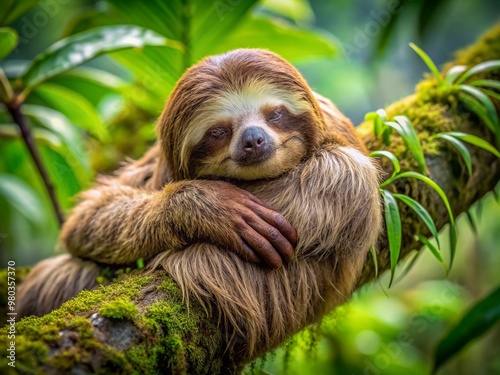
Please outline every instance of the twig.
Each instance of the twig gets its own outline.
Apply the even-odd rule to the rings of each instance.
[[[19,104],[13,103],[8,103],[6,106],[14,122],[19,126],[24,142],[41,177],[48,194],[57,219],[60,226],[64,223],[64,216],[62,210],[55,194],[55,190],[40,155],[30,128],[26,122],[25,118],[21,111]]]

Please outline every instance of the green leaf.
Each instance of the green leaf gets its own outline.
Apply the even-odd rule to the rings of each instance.
[[[129,23],[152,29],[167,38],[184,43],[186,47],[183,51],[156,47],[145,47],[140,54],[130,50],[126,50],[113,53],[111,57],[117,60],[131,71],[139,85],[148,89],[157,102],[156,112],[162,107],[166,98],[185,69],[203,57],[226,51],[226,48],[253,46],[269,48],[289,59],[294,60],[310,56],[331,56],[339,50],[339,44],[330,34],[320,31],[299,29],[287,23],[279,23],[270,18],[250,16],[250,11],[258,0],[219,1],[191,0],[185,3],[178,1],[151,0],[146,2],[134,1],[107,0],[111,6],[102,12],[101,22],[116,23]],[[81,29],[81,25],[76,25],[73,29]],[[260,35],[264,36],[264,31],[269,32],[260,40]],[[90,18],[95,19],[95,13]]]
[[[59,41],[50,47],[42,54],[37,56],[23,76],[23,80],[26,87],[26,91],[52,77],[84,63],[100,55],[111,52],[129,48],[140,48],[147,45],[164,46],[178,49],[182,48],[180,43],[175,41],[169,40],[151,30],[145,29],[137,26],[125,25],[118,25],[114,26],[106,26],[93,29],[70,36]]]
[[[339,55],[340,48],[338,43],[334,37],[327,34],[307,29],[303,27],[299,28],[282,20],[279,22],[268,17],[261,17],[251,16],[246,19],[223,41],[214,46],[210,51],[210,54],[216,54],[223,53],[236,48],[263,48],[271,50],[289,61],[297,60],[305,56],[335,57]],[[297,48],[298,44],[302,47]]]
[[[422,244],[427,247],[437,260],[442,264],[445,269],[446,274],[448,275],[449,270],[447,266],[442,257],[441,253],[426,237],[421,235],[422,234],[417,234],[417,237]]]
[[[108,132],[98,113],[89,101],[79,94],[69,89],[53,84],[46,83],[36,88],[36,95],[40,97],[48,106],[62,113],[73,123],[84,129],[101,140],[108,136]]]
[[[381,183],[381,187],[388,185],[400,171],[400,165],[399,161],[395,155],[388,151],[383,150],[379,150],[373,152],[368,155],[371,157],[384,157],[388,158],[391,162],[393,166],[393,171],[391,176],[382,184]]]
[[[472,162],[470,153],[464,143],[452,136],[448,134],[444,133],[438,133],[432,138],[438,138],[446,140],[448,142],[453,145],[460,154],[464,160],[469,174],[469,177],[472,173]]]
[[[98,69],[81,66],[52,78],[49,82],[69,89],[73,89],[78,86],[78,93],[83,96],[97,108],[103,99],[111,95],[119,94],[124,96],[129,95],[135,95],[139,89],[135,87],[132,89],[130,84],[114,74]]]
[[[62,142],[63,147],[59,147],[55,148],[74,170],[76,177],[81,185],[85,185],[90,180],[92,173],[89,160],[82,146],[83,143],[81,135],[71,122],[61,113],[49,108],[33,105],[24,104],[23,107],[23,113],[28,116],[31,120],[47,129],[58,137]]]
[[[436,191],[444,203],[448,213],[450,221],[450,264],[449,268],[451,269],[455,255],[456,249],[457,240],[456,235],[456,227],[454,218],[452,210],[447,197],[443,190],[433,181],[428,177],[416,172],[412,171],[409,171],[398,174],[394,180],[402,178],[414,178],[419,180],[429,185],[432,189]]]
[[[438,85],[442,85],[444,82],[440,72],[433,61],[432,60],[425,52],[416,45],[414,43],[410,43],[410,47],[416,52],[428,67],[438,82]]]
[[[391,275],[389,284],[389,288],[392,284],[400,253],[402,236],[401,221],[400,215],[397,203],[393,195],[389,191],[381,189],[380,191],[384,199],[384,212],[389,245],[391,269]]]
[[[491,61],[486,61],[478,64],[473,67],[464,74],[458,79],[456,83],[460,84],[464,82],[471,76],[475,74],[487,72],[496,69],[500,69],[500,60],[489,60]]]
[[[384,129],[382,136],[384,145],[390,145],[390,137],[392,133],[392,128],[388,126]],[[385,124],[387,124],[386,122]]]
[[[410,120],[405,116],[395,116],[395,122],[389,121],[384,123],[397,131],[400,134],[409,150],[412,154],[417,162],[422,173],[426,173],[425,157],[417,134]]]
[[[400,194],[393,194],[394,197],[400,200],[413,210],[422,220],[425,224],[434,238],[435,238],[439,249],[440,247],[438,232],[434,222],[432,218],[426,209],[418,202],[412,198],[406,195]]]
[[[43,222],[45,219],[45,214],[39,197],[30,186],[20,179],[12,175],[4,174],[0,174],[0,196],[4,197],[9,204],[31,221],[37,223]]]
[[[281,15],[297,22],[309,22],[314,20],[314,15],[308,0],[264,0],[259,4],[264,10],[272,12]]]
[[[182,42],[186,45],[185,53],[171,52],[163,62],[173,63],[174,67],[172,71],[181,73],[195,62],[204,57],[213,54],[213,50],[232,35],[253,6],[257,3],[257,0],[219,1],[191,0],[186,2],[178,1],[150,0],[146,2],[114,0],[106,1],[113,5],[113,9],[118,15],[114,17],[124,22],[131,23],[154,30],[165,37]],[[168,72],[169,68],[159,65],[163,70]],[[157,65],[153,65],[153,69],[158,69]]]
[[[40,0],[2,0],[2,5],[0,8],[0,26],[7,26],[11,24],[22,15],[35,6]]]
[[[19,40],[17,32],[13,28],[4,27],[0,29],[0,60],[2,60],[11,53],[13,49],[17,46]]]
[[[445,76],[445,81],[447,85],[452,85],[458,77],[466,71],[468,67],[464,65],[459,65],[451,67],[446,73]]]
[[[384,124],[386,121],[386,113],[384,109],[380,109],[375,112],[370,112],[365,115],[365,120],[368,121],[373,121],[374,123],[374,133],[377,137],[381,135],[384,130]]]
[[[446,362],[454,356],[470,343],[492,328],[500,319],[500,287],[497,287],[494,291],[474,305],[470,311],[463,317],[459,323],[455,325],[443,339],[439,343],[435,355],[433,373]]]
[[[469,134],[461,132],[446,132],[440,134],[445,134],[461,140],[468,143],[485,150],[491,153],[500,158],[500,152],[493,146],[482,138]]]
[[[468,83],[473,86],[477,86],[488,87],[494,89],[500,90],[500,82],[495,80],[478,80]]]
[[[469,109],[471,111],[477,115],[495,135],[498,133],[496,126],[492,121],[487,112],[486,108],[475,98],[471,96],[464,93],[459,93],[459,98]]]
[[[374,262],[375,272],[375,278],[379,277],[378,276],[378,263],[376,251],[373,246],[371,248],[370,246],[370,251],[372,258],[373,264]]]
[[[498,134],[500,131],[500,125],[496,109],[494,104],[489,97],[480,90],[475,87],[468,85],[459,85],[459,89],[464,92],[470,95],[476,99],[486,108],[487,114],[493,125],[496,130],[495,134]]]

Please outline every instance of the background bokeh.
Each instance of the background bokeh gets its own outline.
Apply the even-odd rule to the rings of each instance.
[[[417,1],[374,0],[370,1],[266,0],[257,3],[237,25],[227,39],[213,42],[210,50],[199,48],[192,58],[237,47],[266,47],[274,50],[288,59],[302,72],[313,89],[329,98],[357,124],[361,122],[367,112],[375,110],[411,93],[427,68],[407,44],[412,41],[426,51],[439,66],[452,59],[455,51],[473,42],[499,20],[500,1]],[[285,347],[250,368],[247,372],[279,374],[286,370],[291,374],[429,374],[436,343],[471,305],[500,283],[500,208],[491,195],[487,196],[470,211],[478,223],[478,234],[473,233],[466,218],[458,218],[459,244],[454,268],[446,280],[442,266],[424,251],[408,274],[389,290],[386,277],[358,291],[352,301],[329,316],[321,324],[322,336],[310,331],[299,334]],[[155,49],[142,50],[124,51],[97,58],[80,69],[52,79],[32,92],[27,102],[35,113],[40,106],[53,108],[67,120],[85,127],[98,120],[109,130],[109,136],[101,139],[83,132],[74,135],[72,148],[62,150],[53,139],[40,131],[37,138],[64,210],[69,210],[74,203],[74,195],[89,186],[97,173],[111,173],[126,157],[137,158],[154,142],[154,123],[171,88],[182,69],[172,70],[177,60],[140,60]],[[14,258],[18,265],[30,265],[55,253],[58,227],[42,185],[21,141],[2,131],[10,120],[0,109],[0,174],[11,179],[10,190],[0,196],[0,265]],[[68,0],[42,1],[13,24],[21,38],[18,48],[0,65],[10,77],[24,69],[30,60],[60,38],[99,25],[132,22],[134,14],[118,1]],[[443,368],[441,374],[500,374],[500,332],[498,327],[475,342]],[[27,113],[35,129],[42,127],[37,116]],[[146,18],[136,22],[155,29],[156,23]],[[222,3],[236,8],[238,1]],[[41,22],[40,13],[46,14],[47,22]],[[409,262],[400,263],[400,273]],[[447,235],[442,235],[441,242],[446,244]],[[55,101],[62,96],[67,104]],[[59,115],[52,113],[53,121]]]

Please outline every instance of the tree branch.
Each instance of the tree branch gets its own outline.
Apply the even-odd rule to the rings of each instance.
[[[149,276],[137,275],[91,292],[85,291],[52,313],[39,318],[26,318],[18,322],[15,343],[17,369],[27,373],[43,371],[50,374],[81,373],[157,373],[222,374],[233,373],[243,366],[238,356],[225,353],[226,339],[219,328],[195,302],[191,300],[189,312],[175,283],[160,271]],[[427,79],[418,86],[415,94],[391,105],[387,110],[389,117],[398,114],[406,115],[413,123],[422,142],[430,177],[438,183],[448,196],[455,215],[465,211],[486,193],[494,189],[500,177],[500,162],[492,154],[470,146],[473,163],[473,174],[469,176],[460,156],[438,140],[431,140],[429,136],[444,131],[460,131],[475,134],[493,143],[493,136],[479,119],[459,102],[457,94],[449,90],[437,89],[433,79]],[[415,180],[398,180],[388,187],[392,190],[409,195],[423,204],[431,214],[440,229],[448,223],[447,213],[441,199],[426,186]],[[470,65],[487,60],[500,58],[500,26],[497,26],[473,46],[461,53],[455,63]],[[387,149],[397,156],[406,170],[417,169],[416,163],[398,136],[392,137],[390,147],[385,146],[372,134],[372,124],[364,123],[357,130],[370,150]],[[406,207],[401,207],[404,233],[401,257],[420,247],[413,239],[414,233],[428,234],[424,225]],[[386,238],[383,234],[379,240],[378,253],[379,270],[386,270],[390,264]],[[374,269],[369,256],[358,284],[363,285],[374,278]],[[0,330],[0,347],[9,347],[8,327]],[[8,358],[2,357],[0,363],[2,373],[9,373]],[[500,79],[499,73],[486,73],[483,78]],[[387,173],[391,173],[391,166],[382,159],[382,166]]]
[[[18,126],[21,132],[22,137],[41,178],[50,199],[56,217],[60,227],[64,222],[64,215],[58,200],[56,196],[54,187],[48,174],[38,149],[29,125],[28,125],[24,116],[21,111],[20,105],[13,102],[5,104],[13,120]]]

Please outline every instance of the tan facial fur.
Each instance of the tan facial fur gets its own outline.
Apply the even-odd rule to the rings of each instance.
[[[305,155],[309,146],[301,135],[301,124],[295,124],[308,108],[304,101],[269,84],[253,81],[240,90],[228,92],[213,100],[208,105],[203,106],[190,124],[181,148],[181,153],[195,166],[192,170],[192,174],[197,177],[222,177],[245,180],[251,180],[276,177],[288,171],[299,164]],[[269,136],[269,140],[273,145],[274,152],[262,162],[243,165],[236,160],[240,140],[244,131],[250,127],[259,127]],[[199,145],[201,157],[193,156],[188,150],[196,150]],[[213,133],[222,134],[220,138],[214,138]],[[274,114],[274,118],[269,118],[269,113]],[[275,117],[277,112],[281,118]]]

